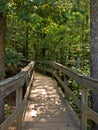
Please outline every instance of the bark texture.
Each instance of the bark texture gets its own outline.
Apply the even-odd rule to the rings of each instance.
[[[4,68],[5,64],[4,66],[5,52],[5,37],[6,23],[6,16],[3,15],[3,13],[0,13],[0,79],[1,81],[4,77],[5,73],[5,68],[4,70],[5,66]],[[3,100],[4,99],[0,100],[0,125],[4,120],[4,101]]]
[[[94,79],[98,79],[98,0],[90,0],[90,8],[91,12],[90,10],[91,18],[91,51],[90,49],[91,53],[91,61],[90,66],[91,64],[90,69],[90,73],[91,77],[96,78]],[[91,92],[92,107],[97,113],[98,111],[98,93],[94,92]],[[93,122],[92,125],[92,130],[98,130],[98,125]]]

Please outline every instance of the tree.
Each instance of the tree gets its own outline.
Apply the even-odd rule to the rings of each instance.
[[[4,77],[5,73],[5,66],[4,68],[5,64],[4,66],[5,62],[4,64],[5,54],[5,39],[6,25],[6,15],[5,17],[4,13],[0,13],[0,79],[1,81]],[[0,101],[0,123],[2,123],[4,119],[4,102],[2,98]]]
[[[87,47],[89,46],[88,37],[88,30],[89,26],[87,24],[83,23],[83,19],[85,19],[84,14],[84,12],[88,13],[87,10],[87,1],[83,5],[83,1],[78,2],[78,0],[72,1],[74,0],[68,0],[64,1],[60,0],[54,1],[56,0],[50,1],[52,0],[42,0],[32,1],[24,0],[26,1],[21,0],[23,1],[9,1],[10,3],[9,5],[10,13],[8,13],[7,20],[8,27],[7,30],[7,42],[9,46],[9,44],[19,52],[23,53],[23,54],[25,58],[34,59],[58,60],[63,63],[66,63],[66,65],[71,64],[71,66],[76,64],[76,60],[78,57],[81,59],[81,63],[83,61],[83,57],[87,61],[88,59]],[[86,51],[85,52],[84,57],[82,53],[82,52]],[[82,34],[85,34],[84,39],[82,35]],[[84,61],[85,64],[88,63]],[[85,7],[86,5],[86,9],[85,11]],[[86,36],[86,41],[85,39]]]
[[[90,15],[91,21],[91,50],[90,48],[91,56],[91,61],[90,65],[91,63],[90,70],[90,76],[96,79],[98,79],[98,1],[96,0],[90,0],[90,6],[91,12],[90,10],[91,14],[91,17]],[[92,108],[97,112],[98,112],[98,93],[97,93],[93,91],[91,93],[92,104]],[[98,125],[94,123],[92,125],[92,130],[98,130]]]
[[[89,6],[87,9],[88,0],[78,1],[80,0],[27,0],[0,0],[0,10],[1,14],[7,14],[7,47],[11,49],[13,48],[15,50],[20,53],[21,52],[26,59],[36,59],[57,60],[62,63],[71,66],[71,67],[76,65],[76,59],[78,58],[82,59],[82,57],[88,60],[88,56],[89,54],[86,47],[90,46],[89,45],[88,35],[89,31],[88,32],[89,25],[84,23],[83,22],[83,18],[85,22],[85,20],[88,15],[88,10]],[[4,32],[2,32],[4,26],[0,25],[0,35]],[[3,61],[4,63],[4,55],[6,54],[2,54]],[[1,20],[2,21],[0,16],[0,23],[1,25]],[[84,55],[81,53],[85,51]],[[84,61],[85,65],[86,64],[88,63]],[[4,38],[0,36],[0,38],[0,39]],[[3,50],[1,46],[0,49]],[[0,45],[1,45],[1,41],[0,40]],[[1,58],[0,62],[2,62]],[[86,16],[83,15],[85,14]]]

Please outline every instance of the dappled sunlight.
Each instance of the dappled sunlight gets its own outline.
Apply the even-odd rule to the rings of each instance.
[[[64,116],[62,115],[66,112],[66,108],[63,106],[60,107],[61,103],[60,105],[57,101],[56,104],[53,100],[53,104],[54,102],[55,104],[51,106],[49,103],[48,101],[48,103],[34,104],[32,105],[31,103],[29,106],[29,110],[28,111],[29,117],[33,119],[33,120],[40,121],[40,119],[44,116],[45,116],[44,119],[46,118],[47,120],[47,116],[49,118],[50,116],[50,118],[54,117],[58,117],[59,115]],[[51,103],[51,100],[50,101]]]
[[[32,117],[36,117],[37,115],[37,111],[36,110],[32,110],[30,113],[31,118]]]
[[[73,114],[68,113],[69,109],[68,111],[69,108],[66,109],[66,108],[63,101],[65,101],[64,97],[63,97],[59,91],[59,87],[58,89],[56,81],[48,77],[48,80],[46,76],[41,76],[42,78],[42,80],[38,80],[41,78],[39,76],[37,81],[37,76],[33,85],[30,96],[28,103],[28,106],[27,111],[25,117],[24,125],[24,129],[22,130],[33,130],[34,127],[34,130],[61,130],[61,126],[62,128],[62,130],[65,130],[66,127],[66,130],[71,130],[71,129],[72,123],[71,121],[72,117],[70,119],[69,115],[73,116],[71,115]],[[77,129],[72,129],[72,130],[76,130]],[[49,129],[46,129],[47,128]]]

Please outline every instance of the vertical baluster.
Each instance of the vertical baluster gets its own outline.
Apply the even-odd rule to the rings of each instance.
[[[82,111],[81,120],[81,130],[87,130],[87,118],[85,114],[85,110],[84,112],[82,105],[81,108],[81,113]],[[87,90],[84,86],[82,89],[82,103],[83,105],[87,105],[88,101],[87,92]]]
[[[45,76],[45,64],[43,64],[43,72]]]
[[[64,84],[68,86],[68,79],[67,75],[64,74]]]
[[[60,72],[59,69],[56,69],[56,72],[57,76],[60,76]],[[60,87],[60,85],[58,81],[57,82],[57,86]]]
[[[19,87],[16,91],[16,108],[18,108],[22,102],[22,87]],[[20,114],[19,115],[16,120],[16,130],[22,130],[22,113]]]
[[[68,87],[68,76],[64,74],[64,81],[65,87]],[[67,100],[68,98],[68,93],[67,95],[66,91],[64,91],[65,97]]]

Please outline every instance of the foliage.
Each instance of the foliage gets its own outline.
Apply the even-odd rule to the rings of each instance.
[[[89,4],[86,0],[85,2],[71,1],[65,0],[67,1],[60,0],[54,1],[56,0],[50,1],[52,0],[38,0],[34,1],[30,0],[20,1],[11,1],[11,0],[6,2],[6,5],[9,10],[6,11],[8,11],[7,20],[8,25],[7,32],[7,44],[12,46],[12,48],[14,47],[18,52],[23,54],[25,58],[27,54],[29,59],[42,59],[58,61],[68,66],[69,67],[76,67],[77,65],[77,58],[81,58],[80,68],[82,72],[87,64],[86,70],[88,71],[89,69],[89,63],[88,65],[89,57],[89,8]],[[27,32],[26,31],[28,27],[28,36],[26,36]]]
[[[7,36],[6,43],[7,41],[6,58],[6,62],[8,66],[15,66],[20,63],[20,59],[24,56],[26,58],[34,60],[42,59],[49,60],[57,61],[67,66],[86,74],[87,75],[89,75],[89,49],[90,51],[89,43],[90,39],[89,37],[90,29],[89,7],[89,3],[88,1],[68,0],[64,1],[64,0],[31,0],[8,0],[4,0],[0,1],[0,12],[4,12],[7,16]],[[76,89],[77,91],[77,86],[73,85]],[[80,59],[80,63],[78,63],[78,59]]]
[[[6,51],[6,64],[8,67],[12,67],[13,66],[14,67],[20,64],[22,58],[23,58],[22,54],[17,52],[15,49],[7,48]]]
[[[14,110],[10,110],[10,108],[8,104],[7,103],[4,105],[5,117],[6,118],[8,118],[11,114],[13,111]]]
[[[6,63],[9,68],[18,66],[20,63],[21,58],[27,58],[33,60],[40,60],[38,59],[46,60],[50,60],[59,62],[75,70],[85,74],[89,76],[89,52],[90,48],[89,44],[90,40],[89,36],[90,32],[90,28],[89,7],[89,2],[86,0],[82,1],[76,0],[42,0],[1,0],[0,3],[0,12],[2,12],[7,15],[7,27],[6,48]],[[73,81],[69,81],[70,88],[72,89],[75,95],[79,98],[81,97],[81,93],[79,90],[80,85],[78,85]],[[72,99],[70,99],[70,103],[73,105]],[[80,59],[80,61],[78,64],[78,59]],[[76,106],[75,109],[77,109]]]

